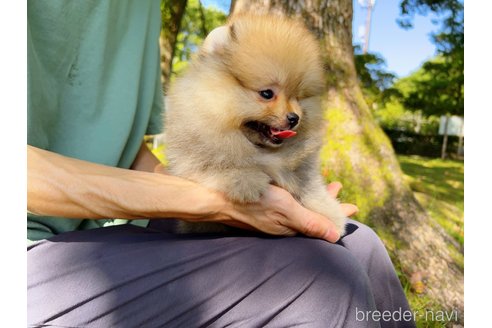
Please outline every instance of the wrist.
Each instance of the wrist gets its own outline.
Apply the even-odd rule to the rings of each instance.
[[[186,194],[191,196],[190,203],[194,215],[194,219],[198,219],[200,221],[221,221],[230,219],[232,215],[230,215],[233,205],[222,193],[207,188],[193,182]]]
[[[175,176],[155,173],[146,174],[152,179],[151,183],[152,193],[151,202],[155,205],[146,204],[141,207],[146,209],[153,208],[152,213],[147,213],[147,217],[164,218],[179,218],[194,221],[217,221],[226,216],[224,209],[228,207],[228,202],[222,194],[189,180]]]

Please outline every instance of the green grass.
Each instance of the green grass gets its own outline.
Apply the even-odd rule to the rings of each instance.
[[[464,165],[463,161],[450,160],[432,159],[416,156],[405,156],[399,155],[398,159],[405,176],[417,199],[420,203],[428,212],[431,218],[447,232],[462,246],[464,245]]]
[[[433,159],[417,156],[409,156],[397,155],[398,159],[406,178],[418,201],[428,213],[434,224],[438,224],[456,241],[448,245],[450,253],[457,264],[464,268],[463,248],[464,244],[464,165],[463,161]],[[428,296],[416,292],[412,289],[408,277],[398,269],[398,263],[395,263],[396,270],[403,285],[412,310],[422,314],[432,310],[436,314],[440,309],[439,305],[432,302]],[[442,321],[416,316],[417,327],[446,327],[447,323]]]

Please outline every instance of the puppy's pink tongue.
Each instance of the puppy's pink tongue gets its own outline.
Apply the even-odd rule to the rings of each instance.
[[[271,134],[279,138],[284,139],[290,138],[296,135],[297,133],[296,131],[288,130],[280,130],[273,128],[271,128]]]

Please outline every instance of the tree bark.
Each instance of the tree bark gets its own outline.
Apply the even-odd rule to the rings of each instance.
[[[390,141],[375,121],[367,105],[357,82],[352,43],[352,0],[309,0],[303,1],[285,0],[235,0],[231,7],[232,14],[243,11],[267,12],[296,17],[300,17],[318,38],[322,48],[328,88],[324,101],[326,125],[325,145],[322,151],[323,158],[322,169],[327,180],[343,182],[344,188],[341,197],[344,202],[352,202],[358,205],[360,211],[357,219],[372,226],[385,242],[396,268],[406,273],[400,277],[403,284],[410,283],[405,277],[422,276],[426,289],[425,293],[442,309],[463,311],[463,269],[454,261],[452,252],[462,251],[449,248],[449,236],[439,227],[431,222],[427,214],[417,201],[406,183]]]
[[[159,41],[161,57],[161,79],[165,92],[167,89],[170,78],[175,47],[181,23],[187,4],[187,0],[161,0],[162,27]]]

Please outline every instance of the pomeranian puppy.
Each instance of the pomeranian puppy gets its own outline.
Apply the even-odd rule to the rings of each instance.
[[[229,199],[240,203],[257,202],[271,183],[287,190],[306,208],[324,215],[334,223],[340,236],[344,233],[346,218],[337,200],[329,195],[320,173],[319,154],[323,137],[323,116],[320,97],[325,85],[318,43],[312,34],[298,21],[271,15],[241,14],[232,18],[226,25],[214,29],[207,37],[187,71],[171,85],[167,98],[165,118],[166,153],[170,172],[174,175],[189,179],[226,194]],[[217,229],[208,223],[189,223],[182,221],[177,232],[210,232]]]

